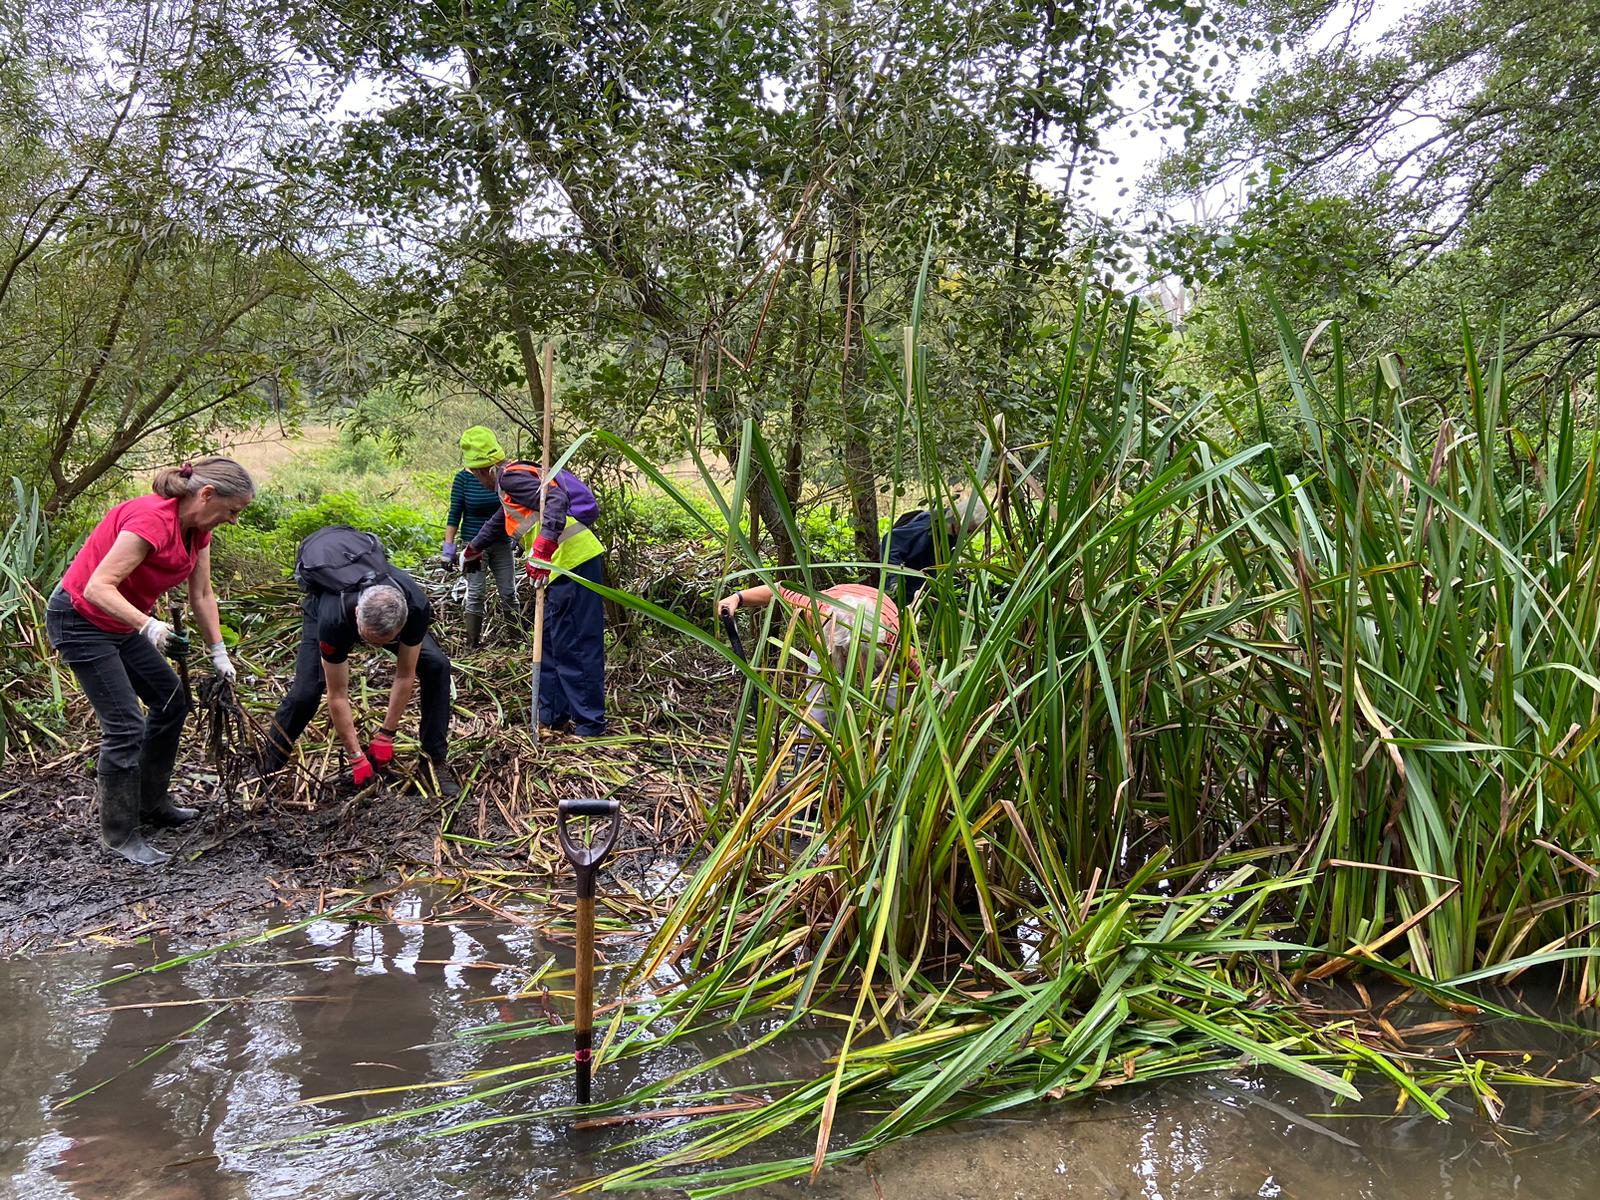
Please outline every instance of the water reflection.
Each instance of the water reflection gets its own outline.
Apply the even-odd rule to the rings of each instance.
[[[420,1083],[571,1051],[565,1035],[486,1044],[459,1036],[473,1025],[541,1016],[540,990],[510,1000],[543,965],[570,970],[571,947],[534,929],[475,919],[431,920],[421,899],[410,899],[383,926],[326,919],[282,938],[92,992],[73,992],[125,970],[130,951],[0,962],[0,1182],[0,1195],[46,1200],[212,1200],[503,1197],[545,1196],[644,1154],[618,1147],[642,1131],[630,1126],[575,1135],[564,1120],[526,1120],[435,1140],[417,1136],[457,1122],[524,1113],[569,1102],[566,1077],[397,1125],[379,1124],[304,1146],[246,1147],[459,1094],[450,1090],[303,1102],[337,1092]],[[1106,1096],[975,1125],[878,1153],[866,1163],[830,1170],[814,1186],[776,1185],[758,1194],[767,1197],[1026,1197],[1104,1198],[1381,1197],[1385,1200],[1545,1200],[1582,1194],[1600,1139],[1571,1093],[1514,1092],[1500,1130],[1466,1112],[1448,1129],[1428,1118],[1386,1119],[1381,1095],[1365,1119],[1326,1116],[1328,1098],[1274,1076],[1240,1074]],[[771,1020],[663,1046],[655,1053],[604,1066],[596,1093],[608,1097],[691,1068],[771,1029]],[[799,1035],[720,1069],[716,1082],[755,1097],[770,1080],[814,1073],[831,1048],[825,1036]],[[1600,1074],[1592,1039],[1569,1039],[1545,1051],[1578,1057],[1563,1074]],[[213,1012],[207,1026],[143,1065],[131,1066]],[[662,1124],[657,1152],[682,1143],[682,1127]],[[795,1129],[782,1152],[809,1153],[810,1134]],[[139,951],[140,966],[165,958],[165,946]],[[616,976],[600,973],[602,1004]],[[240,998],[220,1011],[207,1000]],[[1507,1048],[1530,1035],[1519,1025]]]

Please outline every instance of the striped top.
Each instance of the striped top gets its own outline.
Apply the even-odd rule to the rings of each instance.
[[[456,474],[452,483],[449,510],[446,525],[458,528],[458,541],[469,542],[485,522],[499,514],[501,505],[498,494],[482,485],[470,471],[463,469]]]

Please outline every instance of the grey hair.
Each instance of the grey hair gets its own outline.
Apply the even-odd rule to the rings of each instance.
[[[389,634],[389,640],[400,632],[408,617],[408,606],[404,595],[400,589],[390,584],[377,584],[360,592],[356,608],[356,618],[358,629],[370,630],[375,634]]]
[[[947,523],[953,532],[972,533],[979,529],[988,520],[989,514],[981,494],[975,493],[965,498],[953,497],[953,507],[946,507],[945,514]]]
[[[152,480],[151,489],[154,494],[167,499],[180,498],[198,493],[205,486],[212,486],[216,495],[226,498],[242,497],[253,499],[256,493],[255,485],[248,471],[234,459],[223,456],[208,456],[182,466],[165,468],[157,473]]]

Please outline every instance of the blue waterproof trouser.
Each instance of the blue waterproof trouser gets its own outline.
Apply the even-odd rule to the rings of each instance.
[[[605,676],[604,613],[602,597],[574,578],[553,578],[547,589],[538,719],[542,725],[561,725],[570,721],[579,736],[600,736],[606,732],[604,693]],[[572,569],[572,574],[595,583],[604,583],[603,556],[595,556]]]

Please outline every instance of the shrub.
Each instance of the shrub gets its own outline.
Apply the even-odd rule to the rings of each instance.
[[[413,564],[432,553],[436,531],[429,519],[413,508],[395,504],[369,505],[353,492],[342,491],[327,494],[318,503],[298,511],[283,521],[276,533],[289,541],[290,550],[312,532],[329,524],[347,524],[376,534],[383,543],[391,560],[402,566]]]
[[[695,514],[701,515],[717,531],[719,541],[726,528],[722,515],[710,499],[699,497],[688,497],[694,511],[690,511],[672,499],[652,492],[632,491],[625,494],[609,496],[602,522],[604,533],[615,541],[633,543],[658,543],[709,540],[710,536]]]
[[[378,535],[392,562],[405,569],[434,554],[438,525],[416,509],[401,504],[368,503],[352,491],[340,491],[323,495],[314,505],[296,505],[271,495],[258,518],[218,530],[213,547],[213,575],[219,587],[253,587],[285,576],[292,568],[297,547],[307,535],[329,524],[346,524]],[[254,504],[245,513],[255,512]]]
[[[300,507],[301,503],[279,488],[268,485],[258,489],[256,497],[240,515],[237,526],[262,531],[274,531],[282,521]]]

